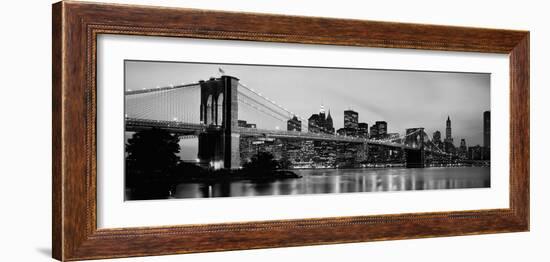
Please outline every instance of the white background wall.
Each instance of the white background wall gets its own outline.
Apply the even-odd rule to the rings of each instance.
[[[550,22],[546,1],[419,1],[361,1],[341,0],[335,1],[293,0],[248,1],[244,0],[168,1],[111,1],[103,0],[107,2],[117,2],[256,12],[424,23],[531,30],[531,233],[521,233],[423,239],[291,248],[284,248],[128,259],[122,261],[290,261],[296,259],[307,261],[361,260],[384,261],[549,261],[550,256],[546,250],[550,242],[550,212],[548,208],[550,200],[550,180],[545,162],[550,144],[543,131],[549,128],[547,114],[550,110],[548,71],[550,67],[550,27],[544,25]],[[51,126],[51,1],[5,1],[0,10],[1,27],[0,62],[1,67],[0,82],[0,229],[0,261],[49,261],[51,254]]]

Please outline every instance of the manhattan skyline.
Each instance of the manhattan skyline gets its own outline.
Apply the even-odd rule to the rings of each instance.
[[[125,200],[290,195],[468,188],[486,188],[491,186],[490,115],[490,74],[309,67],[140,61],[126,60],[124,85],[125,153]]]
[[[259,91],[267,97],[280,103],[306,120],[312,113],[318,113],[321,105],[332,114],[335,130],[344,126],[344,110],[351,109],[359,113],[359,122],[367,122],[370,128],[376,121],[386,121],[388,125],[388,133],[404,133],[406,128],[423,127],[429,135],[436,131],[444,132],[446,119],[449,115],[453,122],[453,136],[456,142],[464,138],[469,146],[483,143],[483,119],[480,112],[490,110],[490,75],[477,73],[422,72],[412,71],[395,71],[368,69],[353,69],[244,65],[211,64],[193,63],[126,61],[126,83],[128,88],[139,89],[185,83],[191,83],[217,76],[220,67],[229,75],[237,76],[242,83]],[[266,119],[256,119],[243,108],[239,118],[252,123],[264,121]],[[273,123],[282,129],[287,127],[280,124]]]

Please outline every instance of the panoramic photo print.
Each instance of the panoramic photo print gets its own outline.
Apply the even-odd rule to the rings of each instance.
[[[124,93],[125,201],[140,200],[291,195],[483,188],[490,188],[490,74],[447,72],[385,70],[368,69],[150,61],[126,60]]]

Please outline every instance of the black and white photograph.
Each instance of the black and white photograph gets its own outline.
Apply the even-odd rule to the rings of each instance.
[[[125,200],[134,200],[292,195],[481,188],[490,188],[490,74],[313,67],[125,60]]]
[[[546,164],[549,147],[550,77],[550,33],[548,9],[544,1],[458,1],[452,4],[434,0],[422,1],[293,1],[207,0],[199,1],[87,0],[7,1],[2,8],[4,88],[0,96],[2,111],[2,225],[0,261],[112,261],[259,262],[304,261],[323,262],[364,260],[441,262],[488,261],[544,261],[550,237],[550,179]]]

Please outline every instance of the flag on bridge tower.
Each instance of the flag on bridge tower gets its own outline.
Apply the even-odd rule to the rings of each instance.
[[[225,72],[220,66],[218,69],[220,74],[223,75],[225,74]]]

